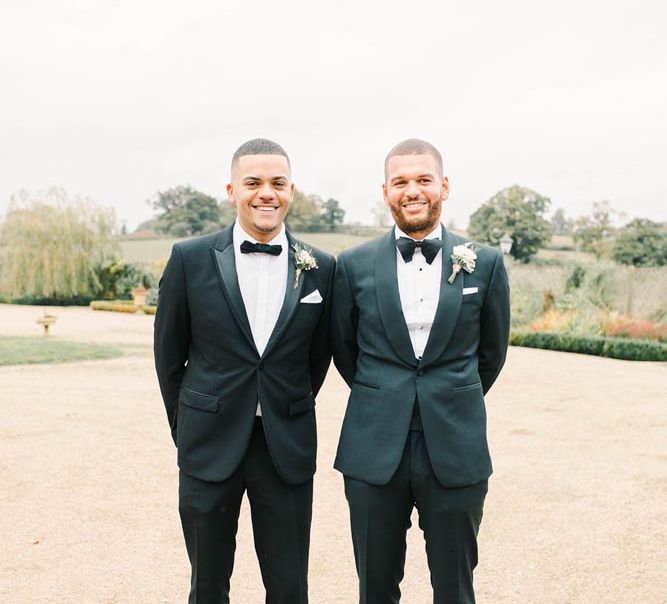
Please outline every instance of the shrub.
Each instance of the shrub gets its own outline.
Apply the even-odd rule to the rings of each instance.
[[[134,303],[123,300],[97,300],[90,303],[90,308],[93,310],[108,311],[130,313],[137,313],[138,307]]]
[[[663,324],[656,324],[649,321],[637,319],[620,315],[609,315],[603,322],[603,328],[605,335],[612,337],[619,337],[635,339],[649,339],[663,342],[667,341],[667,325]]]
[[[2,301],[4,303],[24,305],[49,306],[88,306],[94,298],[91,296],[87,295],[85,296],[63,297],[51,297],[47,298],[41,297],[23,297],[14,299],[10,298],[3,298]]]
[[[512,332],[510,339],[510,345],[593,355],[626,360],[649,361],[667,361],[667,345],[661,343],[639,340],[589,336],[578,336],[566,334],[518,332]]]
[[[158,299],[158,287],[152,287],[147,290],[145,302],[146,306],[156,306]]]
[[[570,311],[563,313],[553,309],[549,309],[531,323],[528,328],[530,332],[553,332],[558,333],[562,331],[566,331],[566,327],[573,313]]]
[[[580,309],[573,308],[563,311],[552,309],[548,311],[529,324],[528,329],[532,333],[542,332],[578,335],[604,335],[601,312],[598,309],[589,307],[584,307]]]
[[[662,224],[648,219],[636,218],[621,229],[613,246],[613,256],[616,261],[622,264],[638,266],[664,266],[667,262],[667,238]]]
[[[128,300],[132,299],[132,290],[137,286],[142,285],[148,289],[152,287],[155,283],[155,278],[152,271],[144,269],[143,266],[139,265],[121,262],[114,262],[103,265],[97,268],[96,274],[100,285],[99,296],[103,299],[111,300],[116,299],[121,299]]]
[[[567,280],[566,289],[568,291],[580,288],[583,283],[586,272],[582,266],[578,265],[574,267]]]
[[[521,262],[527,262],[551,239],[551,224],[543,217],[550,204],[549,199],[532,190],[515,185],[500,191],[473,213],[470,218],[468,228],[470,237],[497,248],[500,240],[505,233],[512,237],[513,243],[510,253],[512,257]]]

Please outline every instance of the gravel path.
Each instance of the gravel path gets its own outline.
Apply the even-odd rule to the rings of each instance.
[[[189,571],[177,513],[177,468],[150,356],[152,317],[58,308],[54,338],[134,345],[137,354],[118,359],[45,366],[0,367],[0,603],[127,604],[185,603]],[[667,364],[636,363],[545,351],[512,348],[503,375],[487,399],[491,447],[495,465],[480,535],[480,563],[475,575],[479,604],[665,603],[667,478],[665,445]],[[341,476],[331,468],[348,390],[333,369],[318,400],[319,468],[316,476],[310,569],[312,604],[354,604],[356,583]],[[237,560],[232,583],[232,601],[237,604],[261,604],[264,595],[253,550],[248,508],[244,503],[239,530]],[[421,534],[415,521],[410,533],[403,601],[409,604],[427,604],[431,598]],[[0,305],[0,335],[39,334],[34,322],[42,309]]]

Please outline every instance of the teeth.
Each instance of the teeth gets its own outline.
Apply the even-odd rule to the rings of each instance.
[[[259,207],[255,207],[255,209],[264,212],[270,212],[275,211],[276,207],[260,206]]]

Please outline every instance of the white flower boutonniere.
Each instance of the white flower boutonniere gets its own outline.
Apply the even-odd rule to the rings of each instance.
[[[292,247],[294,251],[295,258],[294,258],[296,270],[294,285],[294,289],[297,288],[300,275],[302,271],[308,271],[318,268],[317,262],[315,258],[312,254],[312,249],[303,248],[298,246],[297,244],[293,244]]]
[[[478,248],[472,248],[472,242],[468,242],[464,244],[453,247],[453,252],[451,256],[452,265],[452,274],[448,279],[448,283],[453,284],[456,276],[462,269],[471,274],[475,269]]]

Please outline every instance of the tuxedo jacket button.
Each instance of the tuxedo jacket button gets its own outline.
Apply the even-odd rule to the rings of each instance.
[[[423,376],[424,374],[424,370],[421,369],[417,371],[417,375],[419,376]]]

